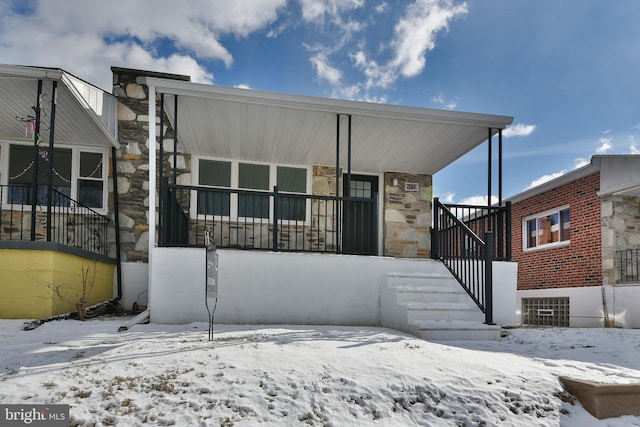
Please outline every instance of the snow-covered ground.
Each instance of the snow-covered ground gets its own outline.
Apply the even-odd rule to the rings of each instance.
[[[0,320],[0,403],[69,404],[72,425],[114,425],[125,426],[148,425],[204,426],[302,425],[457,426],[497,425],[514,426],[640,426],[640,417],[626,416],[602,421],[594,418],[564,392],[558,379],[559,375],[611,383],[640,382],[640,330],[602,329],[510,329],[500,342],[427,342],[394,330],[368,327],[308,326],[245,326],[215,325],[214,341],[208,342],[207,323],[176,326],[150,324],[137,325],[124,332],[116,332],[129,318],[102,317],[82,322],[71,320],[49,322],[34,330],[24,332],[22,321]]]

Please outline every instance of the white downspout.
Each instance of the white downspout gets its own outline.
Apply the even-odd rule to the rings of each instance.
[[[152,284],[153,262],[152,258],[153,250],[156,245],[156,193],[157,189],[156,168],[156,151],[157,147],[156,136],[156,93],[155,86],[148,86],[149,95],[148,112],[149,139],[148,143],[149,153],[149,196],[148,217],[149,235],[148,258],[148,300],[151,304],[153,291]],[[149,305],[149,310],[151,309],[151,305]]]

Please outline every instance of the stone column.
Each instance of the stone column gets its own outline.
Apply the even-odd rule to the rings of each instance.
[[[431,238],[429,229],[432,221],[432,179],[430,175],[426,175],[391,172],[385,172],[384,177],[384,256],[412,258],[430,258]]]
[[[188,76],[180,76],[113,67],[113,92],[118,98],[118,139],[121,147],[116,153],[118,192],[120,211],[120,226],[122,253],[122,262],[148,262],[149,227],[148,223],[149,185],[148,96],[148,88],[135,82],[140,75],[148,76],[189,80]],[[178,153],[173,153],[173,132],[165,115],[164,129],[159,129],[159,110],[156,117],[157,137],[163,141],[164,157],[161,164],[166,177],[172,171],[174,155],[178,156],[176,160],[178,170],[181,175],[179,181],[190,184],[190,158],[182,153],[179,146]]]

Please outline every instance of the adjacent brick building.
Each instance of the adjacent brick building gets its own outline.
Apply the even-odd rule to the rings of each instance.
[[[630,322],[640,323],[640,316],[629,310],[620,309],[622,304],[640,300],[637,269],[640,234],[639,184],[640,156],[594,156],[590,164],[512,197],[512,259],[518,262],[518,316],[521,322],[527,324],[570,326],[594,326],[617,322],[626,327]]]

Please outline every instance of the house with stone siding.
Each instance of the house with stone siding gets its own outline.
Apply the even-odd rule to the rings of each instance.
[[[430,302],[399,302],[395,287],[402,286],[422,292],[432,278],[453,278],[441,262],[432,259],[432,175],[480,144],[501,137],[502,130],[512,121],[512,117],[340,100],[193,83],[188,77],[113,67],[114,95],[118,97],[119,149],[116,156],[118,191],[125,302],[148,292],[149,319],[153,322],[188,322],[208,319],[204,300],[205,242],[211,242],[219,259],[219,298],[215,318],[221,323],[281,323],[382,324],[417,333],[415,316],[430,309]],[[515,310],[515,263],[497,262],[504,290],[493,295],[506,301],[493,305],[506,314],[497,320],[503,324],[512,323]],[[456,318],[439,310],[430,310],[441,333],[454,337],[440,327]],[[469,320],[479,332],[483,321]],[[469,297],[458,283],[455,291]],[[493,335],[496,326],[486,325]]]
[[[518,263],[517,300],[517,319],[522,324],[586,327],[597,326],[640,327],[640,315],[637,308],[640,304],[640,180],[640,156],[634,155],[594,155],[589,164],[509,198],[512,205],[512,258]]]

